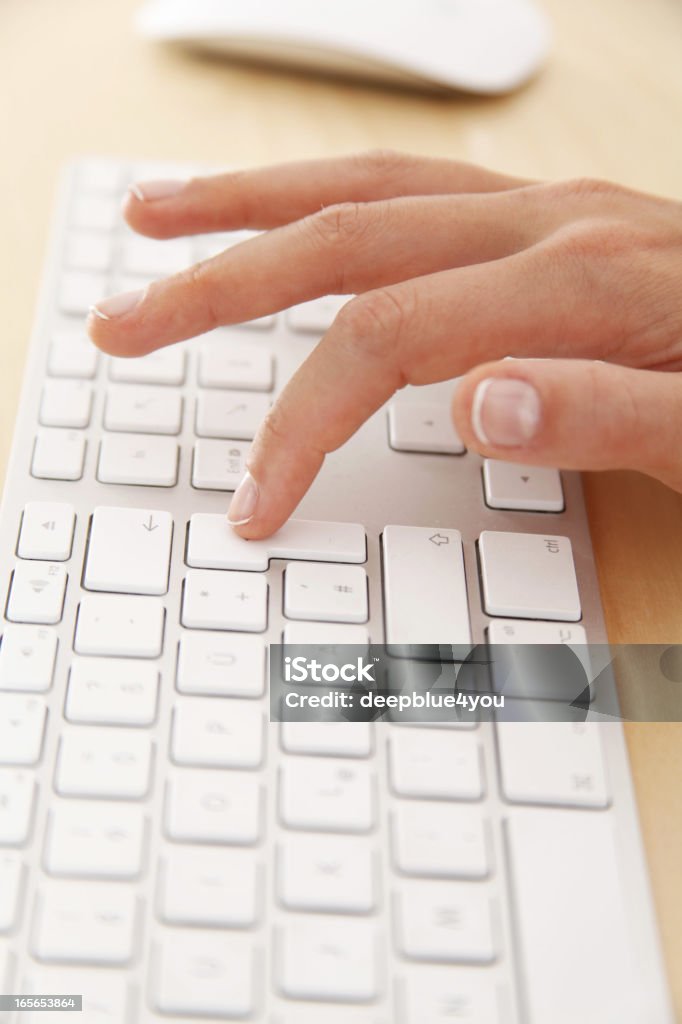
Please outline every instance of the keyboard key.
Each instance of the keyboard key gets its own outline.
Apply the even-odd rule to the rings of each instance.
[[[576,621],[581,618],[581,608],[571,543],[568,537],[485,531],[479,537],[479,551],[485,611],[490,615],[537,619]]]
[[[233,338],[236,333],[234,329],[223,332],[219,339],[204,342],[200,347],[199,360],[199,386],[207,388],[240,389],[250,391],[270,391],[273,386],[273,360],[272,353],[252,344],[239,345]]]
[[[371,846],[367,840],[348,836],[301,835],[285,835],[279,847],[277,863],[278,895],[280,901],[289,910],[331,913],[346,913],[361,914],[370,913],[376,906],[375,881],[375,867]]]
[[[256,861],[251,852],[233,849],[215,849],[196,847],[167,847],[162,856],[160,879],[159,912],[164,922],[175,925],[187,925],[222,928],[244,928],[256,924],[259,903],[258,889],[259,875]]]
[[[31,467],[32,476],[42,479],[51,479],[71,481],[82,478],[86,447],[84,435],[71,431],[54,428],[41,430],[36,437]]]
[[[483,463],[483,477],[486,503],[492,508],[546,512],[561,512],[565,508],[560,473],[556,469],[485,459]]]
[[[121,262],[124,273],[144,276],[161,277],[174,274],[187,268],[192,262],[192,247],[190,238],[167,239],[163,241],[131,234],[124,239],[121,254]]]
[[[157,666],[150,662],[127,659],[123,674],[119,662],[107,658],[85,657],[74,656],[71,666],[65,708],[65,717],[72,722],[88,724],[143,726],[151,725],[155,721],[159,684],[159,675]]]
[[[340,722],[281,722],[281,735],[282,747],[287,753],[342,757],[364,758],[369,757],[372,751],[372,735],[370,723],[344,721]]]
[[[257,698],[263,695],[265,686],[265,645],[263,640],[254,636],[224,636],[214,633],[183,633],[180,638],[177,675],[177,690],[182,693],[208,696],[239,697]]]
[[[20,558],[56,561],[65,561],[70,559],[75,525],[75,510],[71,504],[52,502],[29,502],[24,506],[17,552]]]
[[[286,317],[287,323],[290,329],[297,333],[316,334],[322,334],[331,326],[338,312],[353,297],[349,295],[338,296],[334,295],[327,295],[295,306],[288,310]]]
[[[234,700],[226,701],[221,698],[185,698],[178,701],[174,708],[171,741],[171,757],[176,764],[200,767],[231,768],[256,768],[262,763],[264,752],[264,721],[260,706],[249,702]]]
[[[14,959],[10,951],[9,943],[0,939],[0,991],[5,992],[9,992],[11,987],[11,980],[13,975]]]
[[[83,585],[89,590],[148,595],[159,595],[167,593],[173,528],[173,519],[167,511],[108,507],[95,508],[92,518]]]
[[[404,1012],[404,1024],[451,1024],[460,1020],[464,1024],[502,1024],[504,1018],[500,1016],[500,997],[497,984],[487,974],[476,969],[422,966],[411,970],[404,979],[401,989]]]
[[[166,388],[147,388],[130,386],[112,388],[107,392],[104,419],[104,426],[107,431],[176,435],[180,432],[182,424],[183,401],[180,393]]]
[[[53,881],[46,885],[40,895],[34,931],[33,955],[45,962],[120,965],[129,963],[133,956],[135,945],[136,904],[134,891],[113,883]]]
[[[69,231],[66,238],[65,257],[66,266],[70,269],[104,273],[109,269],[111,262],[112,248],[110,236],[100,231],[80,230]]]
[[[104,274],[92,271],[82,270],[71,270],[63,273],[59,287],[58,300],[58,306],[62,313],[77,316],[86,316],[93,305],[106,294],[107,278]]]
[[[396,895],[398,912],[396,944],[399,952],[408,959],[450,963],[486,964],[492,962],[496,955],[496,945],[493,934],[490,896],[484,886],[459,882],[429,882],[405,882]]]
[[[162,348],[144,356],[135,358],[111,358],[109,362],[109,376],[112,381],[122,383],[152,384],[178,386],[184,383],[186,368],[186,350],[179,345]]]
[[[364,528],[358,524],[308,521],[291,519],[272,536],[263,540],[245,540],[237,535],[229,525],[225,515],[205,513],[197,513],[191,516],[187,552],[187,562],[191,567],[259,571],[266,571],[271,558],[296,559],[311,561],[364,562],[366,557],[366,538]]]
[[[149,486],[172,487],[177,483],[178,463],[178,446],[175,440],[167,437],[131,434],[112,434],[104,436],[101,443],[97,475],[99,481],[105,483]]]
[[[395,729],[390,736],[389,751],[390,779],[393,789],[398,795],[416,798],[450,800],[479,800],[483,795],[483,782],[479,744],[475,736],[460,733],[454,734],[452,730],[421,730],[417,728]]]
[[[374,825],[374,803],[373,780],[368,767],[363,764],[306,758],[285,760],[280,773],[280,813],[283,824],[287,827],[305,830],[348,832],[368,832]]]
[[[72,332],[56,332],[49,349],[48,364],[48,374],[53,377],[91,379],[95,377],[99,359],[99,351],[87,338],[84,334]]]
[[[0,768],[0,846],[20,846],[27,840],[30,831],[35,797],[35,783],[33,775],[26,772]]]
[[[47,710],[44,702],[34,697],[15,694],[0,693],[0,765],[26,766],[36,764],[40,759],[47,715]]]
[[[89,426],[92,404],[92,389],[84,380],[53,379],[45,381],[39,414],[39,421],[42,426],[80,429]]]
[[[312,918],[291,921],[279,932],[277,947],[277,980],[280,991],[286,998],[353,1003],[370,1002],[378,996],[376,933],[371,923],[338,918],[332,922]]]
[[[294,622],[286,622],[283,634],[283,644],[296,646],[311,644],[333,648],[342,647],[346,645],[365,647],[369,646],[369,635],[366,628],[362,626],[333,623],[309,622]]]
[[[296,619],[359,623],[366,622],[368,618],[368,592],[366,571],[359,566],[337,565],[330,563],[313,563],[293,562],[288,565],[285,576],[284,612],[287,617]]]
[[[0,690],[11,690],[27,692],[46,692],[52,685],[57,648],[57,633],[44,628],[27,625],[7,625],[4,630],[0,650]]]
[[[148,735],[130,730],[90,727],[86,729],[75,728],[63,730],[61,738],[59,752],[55,773],[55,789],[61,796],[98,797],[117,799],[136,799],[144,797],[149,789],[152,757],[152,744]]]
[[[73,203],[71,211],[71,223],[73,227],[93,229],[105,231],[111,230],[121,221],[120,205],[117,197],[106,195],[84,194],[77,194]]]
[[[260,632],[265,630],[267,623],[267,583],[265,577],[239,572],[222,573],[191,570],[186,574],[183,597],[181,622],[184,626],[190,628]]]
[[[246,459],[250,446],[242,442],[201,439],[195,444],[192,472],[192,484],[195,488],[226,491],[236,490],[246,470]]]
[[[471,636],[461,535],[457,530],[403,526],[386,526],[382,536],[386,628],[387,644],[408,648],[413,645],[452,645],[465,648],[468,654]]]
[[[258,842],[261,832],[261,794],[258,777],[244,773],[185,769],[173,775],[167,786],[165,828],[169,839],[187,842],[250,845]]]
[[[55,876],[120,880],[137,878],[142,870],[145,826],[142,808],[89,802],[78,800],[52,802],[44,856],[44,865],[47,872]]]
[[[483,817],[480,811],[471,808],[444,804],[399,801],[395,806],[392,818],[392,835],[393,857],[397,870],[404,874],[423,877],[484,879],[489,870],[486,836]]]
[[[67,581],[67,574],[62,564],[26,561],[16,563],[12,579],[6,615],[10,621],[17,622],[43,624],[55,624],[61,620]]]
[[[605,775],[598,724],[581,722],[501,722],[496,725],[502,786],[505,797],[514,803],[547,804],[580,807],[606,807],[609,803],[609,796]]]
[[[23,895],[23,865],[18,855],[8,851],[0,851],[0,934],[8,932],[13,928],[17,920]]]
[[[593,674],[585,629],[577,624],[498,619],[489,621],[487,633],[488,644],[504,646],[500,651],[491,650],[491,672],[494,689],[508,697],[561,700],[570,703],[592,683]],[[563,646],[569,647],[576,660],[559,661]]]
[[[81,994],[83,998],[82,1020],[88,1024],[111,1024],[128,1021],[129,992],[128,987],[129,974],[123,972],[97,970],[90,968],[86,971],[61,967],[39,967],[31,964],[30,973],[22,985],[22,992],[28,995],[39,995],[45,993]],[[74,1014],[71,1010],[54,1011],[50,1012],[49,1024],[73,1024]],[[40,1010],[35,1012],[22,1012],[22,1024],[45,1024],[45,1012]]]
[[[77,173],[77,179],[78,187],[87,193],[91,192],[117,195],[122,189],[122,168],[118,161],[95,158],[79,161]],[[46,988],[41,991],[48,991]]]
[[[255,393],[232,391],[207,391],[199,394],[197,402],[196,432],[199,437],[251,441],[270,408],[270,398],[265,395]]]
[[[391,404],[388,411],[389,433],[389,441],[391,448],[400,451],[459,455],[465,453],[465,448],[455,430],[452,420],[450,408],[441,404],[422,404],[401,402]]]
[[[74,648],[78,654],[136,658],[156,658],[161,654],[163,642],[164,618],[163,605],[155,599],[147,597],[89,594],[82,597],[77,621]]]
[[[253,949],[249,940],[243,936],[222,935],[218,944],[213,936],[189,931],[164,934],[158,953],[157,968],[154,973],[155,987],[154,1006],[163,1014],[226,1019],[251,1017],[255,1006],[254,981],[255,966]]]

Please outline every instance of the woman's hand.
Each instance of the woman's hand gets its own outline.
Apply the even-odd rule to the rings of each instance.
[[[265,233],[138,293],[99,302],[88,322],[92,338],[105,352],[134,356],[217,327],[256,318],[327,293],[355,294],[277,399],[253,443],[247,477],[233,498],[229,516],[244,538],[267,537],[287,519],[313,481],[327,453],[339,447],[400,387],[464,376],[453,397],[453,420],[465,444],[489,457],[578,469],[635,468],[682,490],[682,376],[675,372],[682,369],[682,204],[589,179],[549,184],[522,181],[464,164],[381,152],[335,160],[303,163],[178,182],[149,182],[132,186],[124,213],[135,230],[155,238],[245,228],[269,229]]]

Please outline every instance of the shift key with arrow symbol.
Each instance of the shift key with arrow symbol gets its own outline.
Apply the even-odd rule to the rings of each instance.
[[[95,509],[92,517],[84,579],[84,587],[89,590],[146,595],[161,595],[167,592],[173,532],[173,519],[167,511],[102,506]]]

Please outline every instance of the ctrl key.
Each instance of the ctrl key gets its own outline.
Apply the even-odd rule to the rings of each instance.
[[[80,605],[75,636],[74,647],[77,654],[122,657],[155,658],[162,653],[164,624],[164,609],[162,603],[153,597],[121,595],[85,594]]]

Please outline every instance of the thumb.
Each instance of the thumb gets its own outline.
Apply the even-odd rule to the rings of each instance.
[[[604,363],[579,360],[510,359],[480,366],[461,379],[453,399],[453,418],[458,432],[466,445],[492,458],[570,469],[636,469],[654,476],[682,492],[682,379],[677,373],[640,370]]]

